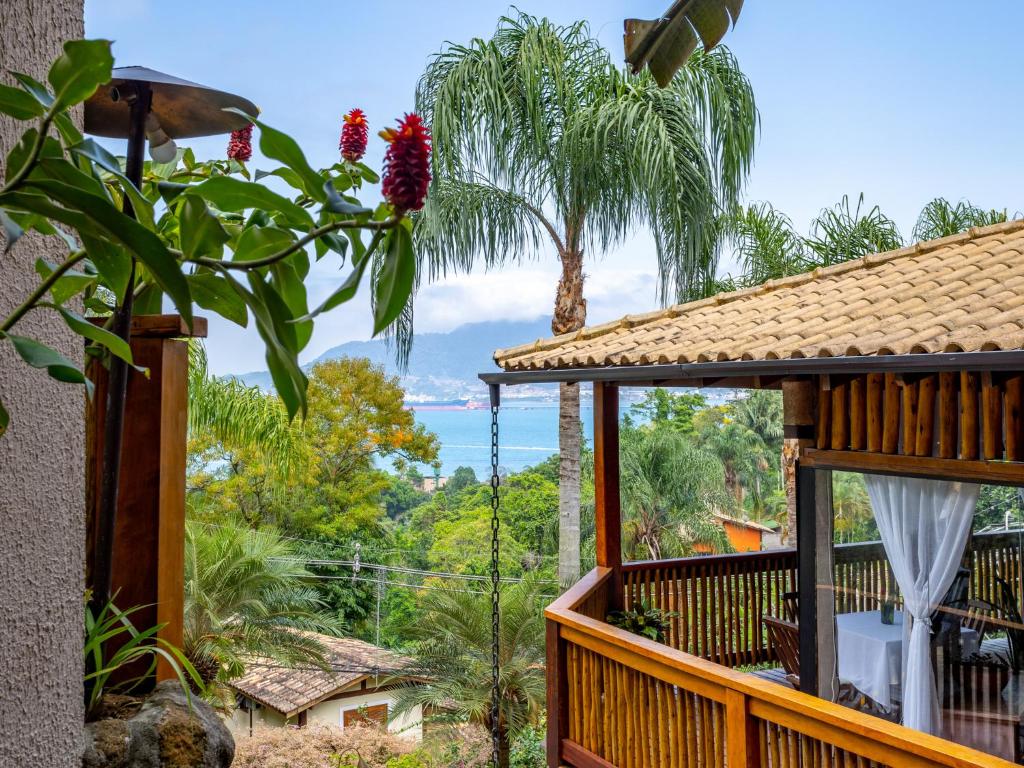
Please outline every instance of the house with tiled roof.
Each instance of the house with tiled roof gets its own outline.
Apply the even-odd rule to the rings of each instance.
[[[422,738],[422,710],[418,707],[395,717],[395,692],[399,686],[416,684],[417,679],[412,672],[414,660],[384,648],[357,639],[315,635],[325,649],[329,669],[308,665],[293,667],[268,659],[254,659],[247,666],[245,674],[228,683],[237,695],[238,705],[228,723],[235,736],[251,735],[254,729],[264,727],[327,725],[344,729],[358,725],[375,724],[397,735],[418,741]]]

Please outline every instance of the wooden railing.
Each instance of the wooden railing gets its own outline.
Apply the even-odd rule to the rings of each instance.
[[[660,768],[670,766],[725,768],[841,768],[847,766],[932,766],[1001,768],[1011,763],[757,678],[612,627],[597,618],[607,611],[613,571],[597,568],[548,608],[548,760],[551,767],[566,765],[575,768]]]
[[[731,667],[759,664],[777,660],[762,627],[764,615],[782,616],[782,595],[797,590],[797,551],[786,549],[664,561],[628,563],[622,567],[625,604],[638,599],[673,613],[665,643],[671,647]],[[898,590],[879,541],[835,546],[834,579],[837,613],[878,609],[881,596],[890,595],[899,600]],[[1021,533],[1001,533],[976,534],[971,546],[972,596],[995,602],[996,575],[1006,579],[1021,597]],[[604,616],[588,609],[589,617],[603,620]]]

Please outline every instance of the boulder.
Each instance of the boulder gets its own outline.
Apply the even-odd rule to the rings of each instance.
[[[196,696],[188,697],[177,681],[163,681],[142,702],[140,707],[130,706],[120,697],[101,707],[100,712],[107,717],[86,724],[82,768],[229,768],[234,756],[234,742],[227,728],[211,707]]]

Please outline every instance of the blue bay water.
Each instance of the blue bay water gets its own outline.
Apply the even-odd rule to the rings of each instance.
[[[558,402],[505,400],[499,412],[499,463],[507,472],[517,472],[529,466],[537,464],[558,451]],[[440,455],[442,476],[450,476],[458,466],[471,466],[479,479],[490,475],[490,448],[491,414],[487,408],[450,410],[414,410],[416,420],[438,436],[441,446]],[[592,440],[592,404],[584,402],[580,407],[585,439]],[[429,467],[419,467],[424,474],[433,474]]]

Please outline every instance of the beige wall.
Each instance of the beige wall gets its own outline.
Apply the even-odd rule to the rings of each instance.
[[[323,725],[343,728],[342,711],[387,703],[389,708],[389,717],[394,707],[394,701],[389,692],[383,691],[350,696],[340,699],[322,702],[308,710],[307,725]],[[419,706],[395,719],[389,719],[388,730],[397,736],[416,741],[422,740],[422,711]],[[264,727],[283,727],[286,723],[284,718],[274,710],[264,707],[260,707],[252,712],[252,724],[254,729]],[[245,738],[249,734],[250,714],[237,708],[227,723],[235,738]]]
[[[0,682],[0,766],[62,768],[80,765],[82,706],[81,642],[84,532],[84,465],[83,389],[54,381],[16,359],[8,342],[0,342],[0,397],[11,414],[11,428],[0,440]],[[9,84],[8,70],[26,72],[44,81],[48,64],[58,53],[63,40],[83,36],[83,0],[0,0],[0,80]],[[5,317],[39,281],[32,268],[37,257],[59,258],[59,251],[41,238],[25,237],[10,254],[0,256],[0,317]],[[50,343],[72,359],[81,360],[81,346],[51,313],[36,311],[18,325],[18,332]],[[0,164],[20,133],[12,121],[0,118]]]

